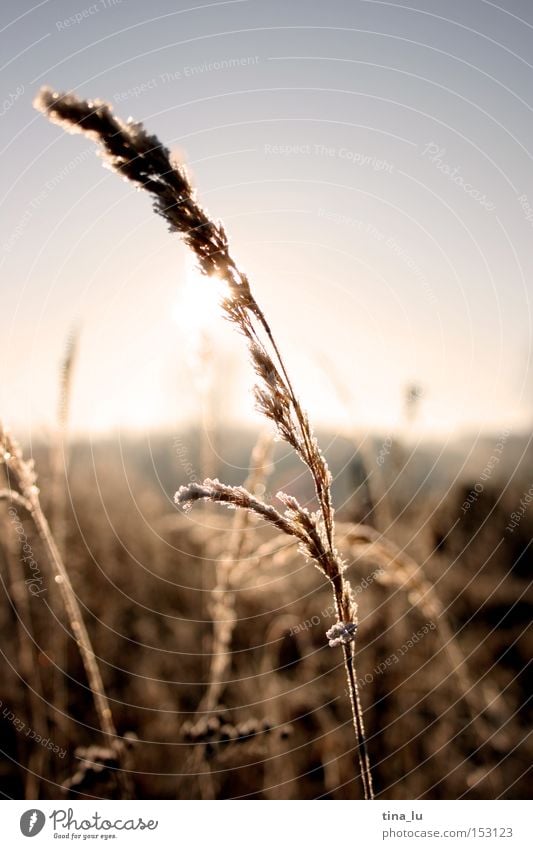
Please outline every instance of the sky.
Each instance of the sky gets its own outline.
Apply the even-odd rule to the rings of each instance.
[[[78,433],[182,427],[209,402],[218,421],[254,421],[250,371],[242,342],[218,313],[216,283],[199,277],[184,246],[151,211],[150,201],[103,167],[89,139],[67,135],[32,109],[32,100],[41,84],[109,101],[120,117],[140,120],[186,162],[203,205],[226,225],[234,255],[244,269],[284,351],[302,402],[319,426],[391,433],[403,425],[405,387],[415,382],[423,391],[414,427],[421,436],[441,437],[470,432],[528,429],[533,415],[533,382],[530,368],[533,235],[532,103],[533,9],[528,2],[333,0],[328,2],[241,0],[208,3],[131,0],[46,0],[36,3],[3,0],[0,15],[2,79],[0,137],[2,159],[0,263],[0,416],[17,429],[37,435],[54,427],[60,365],[68,335],[77,327],[80,335],[72,403],[72,428]]]

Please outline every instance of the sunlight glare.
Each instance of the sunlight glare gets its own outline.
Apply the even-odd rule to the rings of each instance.
[[[221,320],[221,311],[220,302],[228,291],[226,282],[215,276],[208,277],[202,273],[192,258],[188,258],[187,261],[184,281],[181,286],[174,312],[174,317],[176,321],[189,336],[192,344],[197,344],[199,337],[212,334]]]

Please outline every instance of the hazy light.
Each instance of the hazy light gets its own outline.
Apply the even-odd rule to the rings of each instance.
[[[227,294],[227,284],[219,278],[212,276],[208,277],[202,273],[191,256],[187,261],[184,278],[174,310],[174,316],[177,323],[184,332],[191,337],[191,344],[197,343],[198,338],[205,334],[211,335],[222,320],[220,303],[222,298]]]

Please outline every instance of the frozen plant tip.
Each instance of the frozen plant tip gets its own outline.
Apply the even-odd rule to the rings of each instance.
[[[230,254],[227,236],[221,222],[214,222],[198,203],[184,167],[173,161],[167,148],[153,135],[149,135],[141,124],[130,120],[124,122],[115,117],[110,106],[100,101],[85,101],[70,93],[57,93],[45,87],[34,100],[35,107],[68,131],[85,134],[100,145],[106,165],[138,187],[146,190],[153,198],[155,211],[165,219],[172,230],[178,232],[195,255],[203,274],[217,277],[227,284],[228,294],[221,304],[226,317],[244,337],[257,379],[254,393],[258,409],[275,427],[279,436],[292,447],[310,472],[315,488],[318,510],[314,514],[302,507],[294,497],[280,492],[277,497],[285,507],[284,513],[261,501],[241,487],[231,487],[214,480],[181,488],[176,495],[176,503],[186,506],[198,500],[209,500],[256,513],[282,531],[298,539],[302,552],[312,560],[331,584],[339,622],[357,624],[357,609],[351,587],[344,575],[344,566],[335,546],[334,513],[331,496],[331,473],[315,438],[307,415],[296,396],[283,359],[266,318],[254,297],[247,277]],[[365,798],[373,798],[371,771],[366,746],[362,710],[359,700],[352,640],[345,642],[341,642]]]
[[[329,641],[329,646],[333,648],[342,645],[346,645],[355,640],[358,624],[354,622],[337,622],[325,633]]]

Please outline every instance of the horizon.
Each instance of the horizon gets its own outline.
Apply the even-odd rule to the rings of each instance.
[[[313,4],[239,0],[177,9],[165,0],[152,3],[149,14],[136,2],[94,4],[98,11],[73,10],[68,2],[45,2],[21,15],[19,2],[3,5],[7,23],[0,35],[10,45],[2,120],[7,133],[3,150],[8,176],[2,202],[4,221],[0,260],[3,275],[0,413],[16,432],[54,427],[59,363],[71,327],[81,325],[80,354],[73,381],[72,432],[104,433],[124,428],[157,429],[196,417],[202,406],[202,378],[194,361],[203,338],[212,346],[216,415],[229,421],[257,421],[248,392],[253,379],[243,349],[208,303],[210,281],[195,276],[187,250],[153,215],[148,201],[103,168],[87,138],[69,136],[34,111],[32,101],[42,83],[109,101],[117,115],[143,121],[189,168],[201,202],[226,225],[233,253],[247,270],[266,314],[280,339],[301,401],[316,424],[340,429],[349,421],[366,431],[399,429],[404,417],[404,395],[409,384],[424,390],[413,428],[421,435],[444,439],[463,432],[529,428],[532,417],[530,278],[533,189],[526,174],[531,111],[524,98],[530,66],[520,55],[526,24],[519,1],[505,11],[485,6],[481,30],[473,8],[462,9],[460,22],[426,10],[419,17],[394,4],[333,2],[331,26],[321,27]]]

